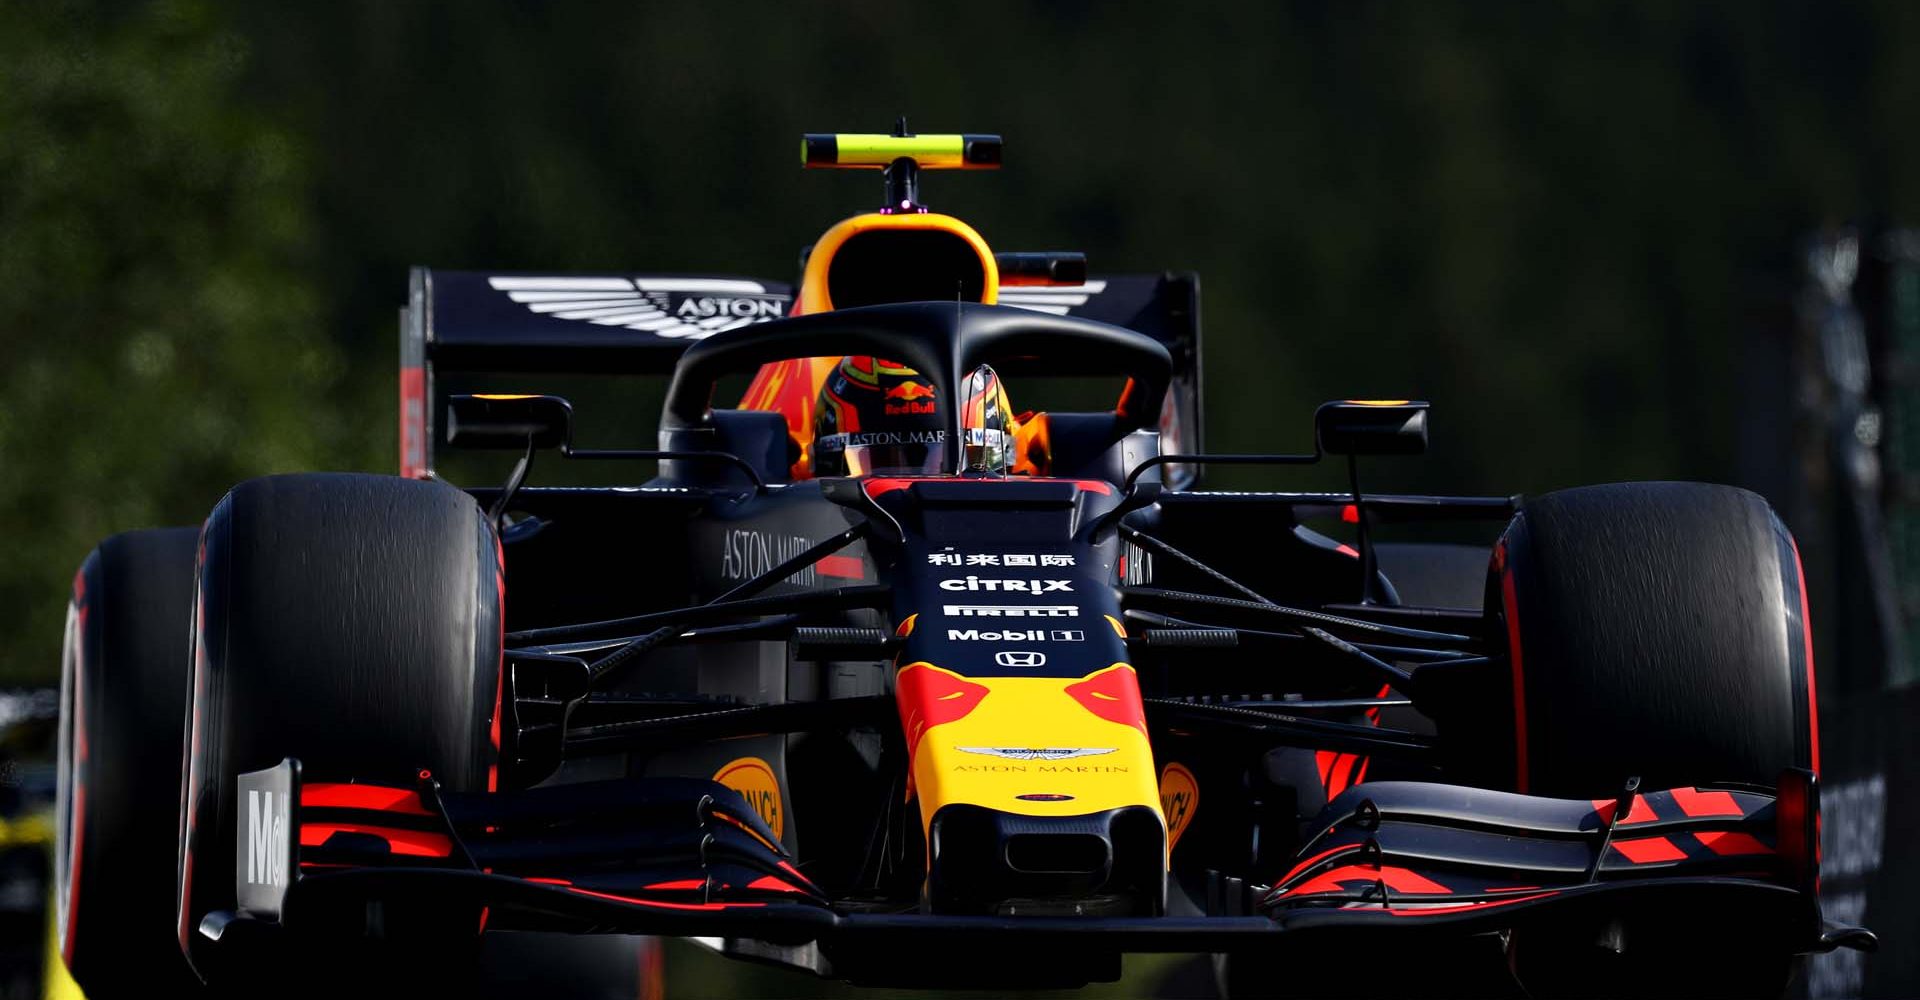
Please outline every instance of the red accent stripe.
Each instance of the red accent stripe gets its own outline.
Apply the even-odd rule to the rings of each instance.
[[[772,843],[743,821],[738,818],[725,813],[715,812],[714,816],[742,830],[772,849],[781,850],[780,845]]]
[[[1353,770],[1347,788],[1363,783],[1370,763],[1370,756],[1357,756],[1357,764]],[[1375,706],[1366,710],[1365,715],[1368,725],[1378,727],[1381,714],[1381,706]],[[1392,686],[1383,684],[1373,697],[1385,700],[1392,692]]]
[[[1784,772],[1777,788],[1778,796],[1775,803],[1776,837],[1779,852],[1793,868],[1796,881],[1812,874],[1817,884],[1820,855],[1817,842],[1819,830],[1817,816],[1809,830],[1809,810],[1813,807],[1810,783],[1805,776],[1790,771]],[[1810,832],[1815,842],[1808,843]]]
[[[1323,783],[1325,795],[1328,800],[1334,798],[1343,787],[1342,773],[1348,763],[1349,755],[1344,753],[1335,753],[1330,762]]]
[[[1620,826],[1625,826],[1656,821],[1658,818],[1644,797],[1636,795],[1633,799],[1626,817],[1618,822]],[[1591,801],[1595,811],[1603,817],[1610,817],[1617,805],[1617,799],[1596,799]]]
[[[1316,763],[1318,769],[1320,781],[1324,789],[1329,785],[1331,768],[1338,760],[1339,752],[1322,750],[1315,753]]]
[[[802,893],[802,890],[781,879],[769,875],[756,879],[745,887],[751,890],[758,890],[794,893]]]
[[[1342,505],[1340,517],[1342,522],[1352,524],[1359,524],[1359,514],[1357,505],[1353,504]]]
[[[497,640],[499,652],[496,674],[496,694],[489,729],[490,744],[494,752],[494,760],[489,764],[487,772],[487,792],[498,792],[499,776],[499,761],[502,744],[502,726],[504,689],[505,639],[505,582],[503,545],[496,532],[494,536],[495,546],[496,614],[499,633]]]
[[[1789,532],[1788,539],[1794,556],[1796,573],[1799,583],[1799,602],[1805,654],[1807,697],[1810,731],[1810,756],[1811,768],[1817,776],[1820,770],[1819,716],[1817,706],[1815,665],[1806,582],[1797,543]]]
[[[1704,831],[1692,834],[1696,839],[1715,854],[1722,856],[1732,856],[1774,853],[1773,849],[1749,834],[1736,831]]]
[[[863,487],[870,497],[876,497],[886,493],[909,488],[913,483],[922,481],[955,482],[959,480],[942,477],[882,477],[865,480]],[[1000,482],[1071,482],[1084,491],[1108,495],[1113,493],[1113,487],[1104,481],[1085,479],[1051,479],[1020,476],[999,479],[991,478],[964,480],[970,483],[986,484]]]
[[[703,888],[707,883],[702,879],[682,879],[644,885],[644,889],[665,891],[676,890],[695,890]]]
[[[568,891],[581,895],[625,903],[666,909],[708,911],[714,911],[737,907],[762,907],[766,904],[755,902],[679,903],[644,899],[593,891],[576,887],[568,887]]]
[[[572,886],[571,881],[566,879],[543,877],[526,877],[525,881],[534,883],[567,886]]]
[[[1686,816],[1694,818],[1721,816],[1743,817],[1745,813],[1730,794],[1724,791],[1704,791],[1691,787],[1670,789],[1670,794]]]
[[[1381,713],[1381,706],[1375,706],[1368,709],[1365,714],[1369,724],[1377,727]],[[1392,686],[1384,683],[1374,696],[1377,699],[1384,699],[1392,695]]]
[[[1434,895],[1452,895],[1452,890],[1409,869],[1391,866],[1350,865],[1329,870],[1281,894],[1287,896],[1346,891],[1344,883],[1362,881],[1367,883],[1384,882],[1390,891]]]
[[[808,886],[814,886],[814,883],[800,872],[791,864],[785,861],[779,861],[776,866],[792,875],[802,884]]]
[[[80,894],[81,878],[83,872],[81,847],[82,843],[86,809],[85,784],[75,781],[71,821],[73,845],[69,855],[68,876],[67,924],[63,937],[62,960],[71,964],[78,922],[77,917],[81,898]]]
[[[1633,864],[1649,864],[1685,860],[1686,854],[1666,837],[1651,837],[1633,840],[1616,840],[1610,845]]]
[[[1365,758],[1357,754],[1348,754],[1347,766],[1342,770],[1340,790],[1343,792],[1352,788],[1357,782],[1357,776],[1361,765]]]
[[[418,793],[411,790],[364,784],[315,783],[303,785],[301,789],[301,806],[306,807],[333,807],[383,811],[422,816],[433,815],[425,807]]]
[[[451,840],[442,834],[362,824],[340,823],[302,823],[300,830],[300,846],[322,846],[336,833],[344,832],[371,835],[386,840],[393,855],[424,857],[450,857],[452,851]]]
[[[1334,547],[1338,552],[1349,557],[1358,558],[1359,554],[1355,548],[1345,544],[1338,544]]]
[[[821,557],[815,565],[818,575],[846,579],[865,579],[864,565],[858,557],[839,554],[834,554]]]
[[[1327,786],[1327,797],[1332,799],[1352,786],[1355,782],[1353,778],[1357,764],[1363,759],[1358,754],[1344,753],[1339,755],[1331,771],[1331,778]]]
[[[1291,869],[1275,884],[1282,885],[1300,873],[1331,856],[1345,852],[1358,851],[1362,845],[1351,844],[1334,847],[1321,852],[1297,864]]]
[[[1505,540],[1496,547],[1494,557],[1500,573],[1503,608],[1508,632],[1515,721],[1516,773],[1516,790],[1523,793],[1528,792],[1530,784],[1525,691],[1520,633],[1514,580],[1507,560]]]
[[[425,370],[418,366],[401,367],[399,382],[399,442],[400,476],[417,479],[426,477],[426,461],[425,420],[426,413]]]

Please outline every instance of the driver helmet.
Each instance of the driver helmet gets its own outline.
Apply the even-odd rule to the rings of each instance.
[[[948,428],[932,382],[914,370],[895,362],[870,356],[844,356],[823,383],[815,411],[811,456],[814,476],[932,475],[950,471]]]

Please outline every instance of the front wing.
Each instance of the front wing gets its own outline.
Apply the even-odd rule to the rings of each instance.
[[[1044,955],[1062,983],[1103,977],[1126,952],[1223,952],[1324,947],[1340,938],[1409,939],[1490,932],[1522,925],[1684,912],[1799,953],[1873,945],[1870,933],[1823,923],[1816,890],[1817,785],[1811,772],[1788,771],[1777,788],[1680,788],[1594,801],[1554,799],[1423,782],[1380,782],[1355,786],[1329,804],[1293,867],[1266,886],[1210,872],[1201,912],[1150,918],[961,916],[882,911],[871,904],[829,898],[797,869],[751,808],[729,788],[697,779],[643,779],[470,795],[442,794],[429,778],[414,787],[302,782],[296,760],[240,777],[241,803],[266,801],[241,822],[235,872],[241,908],[207,916],[199,929],[223,951],[286,948],[323,921],[366,903],[483,911],[504,927],[714,938],[725,950],[862,982],[954,981],[978,946]]]

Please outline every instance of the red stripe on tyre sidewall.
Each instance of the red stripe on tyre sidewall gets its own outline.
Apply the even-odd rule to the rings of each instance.
[[[1516,790],[1524,794],[1529,791],[1528,737],[1521,637],[1517,610],[1516,589],[1504,539],[1495,548],[1495,561],[1500,576],[1503,608],[1509,642],[1509,658],[1511,667],[1515,732],[1516,774]]]
[[[1799,594],[1800,621],[1804,648],[1804,659],[1809,731],[1811,768],[1818,777],[1821,769],[1820,759],[1819,722],[1816,695],[1815,665],[1807,587],[1801,557],[1795,540],[1788,531],[1788,540],[1793,556]]]
[[[502,543],[496,532],[488,530],[493,537],[495,562],[497,645],[498,655],[495,697],[489,729],[489,739],[494,758],[487,768],[487,792],[498,792],[499,765],[502,745],[501,734],[504,688],[505,615],[504,602],[504,552]]]

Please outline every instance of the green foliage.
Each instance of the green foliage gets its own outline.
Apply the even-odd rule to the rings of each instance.
[[[0,520],[10,527],[0,568],[0,683],[47,678],[55,668],[68,579],[92,545],[106,534],[133,528],[198,522],[227,485],[245,476],[365,459],[367,448],[348,444],[349,419],[331,397],[344,371],[339,350],[320,327],[310,266],[312,228],[305,157],[296,138],[235,102],[246,46],[200,3],[160,3],[109,16],[80,3],[0,3],[0,422]]]
[[[1506,493],[1633,477],[1753,481],[1758,466],[1787,460],[1780,412],[1796,242],[1816,226],[1874,213],[1920,219],[1920,7],[1891,0],[1813,5],[1703,3],[1171,5],[1144,1],[979,5],[419,2],[107,4],[0,0],[0,508],[16,538],[0,570],[0,678],[50,670],[65,577],[99,535],[140,525],[193,522],[238,477],[299,467],[391,468],[394,322],[408,266],[792,274],[796,251],[832,221],[878,198],[872,175],[799,171],[792,139],[802,130],[883,128],[904,111],[919,128],[1003,132],[1008,166],[997,175],[930,175],[927,201],[970,220],[1000,249],[1085,249],[1097,270],[1197,269],[1203,275],[1209,445],[1226,451],[1304,447],[1312,405],[1323,398],[1420,396],[1434,400],[1434,454],[1372,475],[1376,486]],[[585,429],[598,442],[645,440],[640,394]],[[1218,482],[1337,486],[1342,477],[1227,469]]]
[[[1652,1],[1602,4],[1238,4],[1188,10],[1161,3],[952,5],[564,4],[407,3],[315,8],[298,17],[258,4],[232,8],[262,52],[254,73],[262,92],[325,151],[314,179],[335,245],[323,265],[355,357],[384,357],[404,265],[696,270],[788,276],[796,249],[834,219],[876,199],[870,174],[804,175],[792,161],[794,132],[884,126],[900,111],[924,129],[996,130],[1008,136],[1007,168],[997,175],[930,176],[928,202],[970,220],[999,248],[1084,248],[1097,269],[1197,268],[1204,278],[1211,443],[1240,450],[1302,445],[1312,404],[1329,396],[1424,396],[1435,400],[1435,455],[1382,475],[1379,484],[1506,492],[1631,477],[1742,478],[1735,447],[1749,394],[1785,391],[1763,379],[1766,309],[1783,309],[1792,288],[1794,244],[1815,226],[1876,210],[1910,215],[1920,208],[1920,80],[1902,55],[1920,43],[1920,17],[1902,3],[1757,6]],[[1227,470],[1229,482],[1271,475]]]

